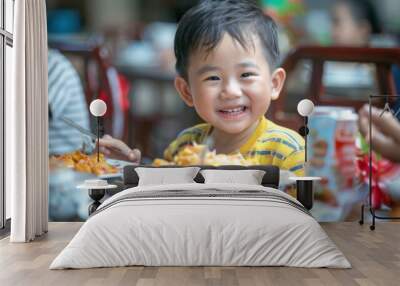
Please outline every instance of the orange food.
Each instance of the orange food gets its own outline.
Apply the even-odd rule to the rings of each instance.
[[[209,151],[206,145],[193,144],[195,145],[188,145],[181,149],[174,157],[172,162],[157,158],[153,161],[152,165],[156,166],[173,165],[183,166],[194,165],[210,165],[214,166],[227,165],[255,165],[258,163],[256,161],[245,159],[242,154],[238,152],[233,154],[216,154],[215,150]]]
[[[152,164],[154,166],[161,166],[170,165],[174,165],[174,163],[172,162],[167,161],[163,159],[157,158],[155,159],[154,160]]]
[[[75,151],[71,153],[67,153],[59,156],[54,156],[49,160],[59,162],[62,166],[66,167],[71,168],[79,172],[83,172],[90,173],[98,175],[114,173],[118,173],[118,168],[107,163],[103,154],[100,153],[99,162],[97,160],[97,153],[90,155],[85,154],[80,151]]]

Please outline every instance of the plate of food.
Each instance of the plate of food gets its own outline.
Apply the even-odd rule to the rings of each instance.
[[[193,143],[193,145],[187,145],[183,148],[174,156],[173,161],[168,161],[163,159],[157,158],[153,161],[152,165],[155,166],[178,165],[178,166],[201,165],[210,165],[214,166],[227,165],[241,165],[245,166],[254,165],[258,165],[258,162],[254,160],[244,158],[242,154],[238,152],[230,154],[217,154],[215,150],[210,151],[207,145]]]
[[[105,157],[101,152],[99,155],[99,160],[97,160],[97,153],[91,154],[86,154],[78,150],[73,152],[55,156],[50,156],[50,162],[51,166],[56,167],[63,168],[70,168],[78,172],[90,173],[102,179],[122,177],[122,168],[127,165],[131,163],[125,161],[109,159]]]

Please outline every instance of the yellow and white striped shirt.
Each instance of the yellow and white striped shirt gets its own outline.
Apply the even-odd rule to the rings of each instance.
[[[267,119],[263,116],[255,131],[245,144],[240,147],[240,152],[245,159],[249,159],[261,165],[273,165],[277,166],[281,169],[288,170],[299,176],[304,176],[304,159],[305,155],[304,146],[304,140],[299,134],[292,130],[278,125]],[[213,128],[210,124],[204,123],[184,130],[178,135],[177,139],[172,142],[164,152],[164,156],[166,160],[171,161],[176,154],[185,146],[194,142],[202,144]]]

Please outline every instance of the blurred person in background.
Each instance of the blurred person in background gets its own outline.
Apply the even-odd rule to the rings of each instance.
[[[332,14],[333,23],[332,28],[332,37],[333,41],[336,45],[351,46],[369,46],[373,35],[383,32],[375,9],[371,2],[367,0],[338,0],[334,6]],[[400,162],[400,154],[397,149],[400,147],[400,123],[391,113],[385,112],[381,118],[382,110],[377,108],[372,107],[371,113],[372,135],[372,141],[375,151],[381,154],[386,158],[395,162]],[[367,141],[369,141],[369,112],[368,105],[364,105],[359,112],[359,123],[360,131]],[[393,108],[396,112],[398,108]]]
[[[53,49],[49,49],[48,56],[48,90],[49,112],[49,155],[59,155],[81,149],[84,142],[90,142],[88,137],[83,137],[81,133],[64,122],[61,117],[67,118],[89,131],[89,114],[81,82],[78,74],[69,60],[58,51]],[[89,202],[89,198],[85,192],[79,192],[75,190],[75,185],[87,178],[89,178],[87,174],[75,172],[70,169],[62,169],[58,168],[50,168],[49,185],[49,218],[53,221],[72,221],[85,219],[87,215],[87,206]]]
[[[68,59],[57,50],[49,49],[48,56],[48,82],[49,120],[49,154],[52,155],[68,153],[82,148],[82,145],[85,141],[81,133],[64,122],[61,117],[67,118],[89,131],[89,114],[81,82],[78,74]]]
[[[376,10],[371,2],[367,0],[338,0],[335,4],[332,13],[332,40],[335,45],[348,46],[397,46],[398,43],[391,37],[382,34],[383,30]],[[345,77],[350,78],[346,72],[353,68],[353,74],[359,74],[358,78],[364,80],[373,81],[374,74],[368,66],[359,64],[339,64],[342,68],[341,72],[343,76],[341,78]],[[400,68],[394,64],[392,70],[397,90],[400,90]],[[400,108],[400,100],[396,100],[392,108],[396,110]],[[397,113],[397,118],[400,119],[400,113]]]
[[[380,23],[376,12],[372,4],[367,0],[337,0],[333,8],[332,15],[332,40],[335,45],[352,46],[368,46],[371,39],[371,35],[376,34],[380,34],[382,31]]]
[[[332,44],[336,46],[359,47],[370,47],[371,39],[382,32],[381,24],[378,18],[376,10],[370,1],[366,0],[337,0],[334,4],[332,10]],[[323,78],[323,84],[327,89],[327,93],[335,95],[343,95],[342,88],[346,89],[344,96],[358,98],[364,94],[366,90],[376,90],[377,85],[374,67],[368,64],[359,63],[335,62],[326,62]]]

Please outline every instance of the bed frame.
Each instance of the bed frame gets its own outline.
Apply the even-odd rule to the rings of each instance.
[[[266,187],[270,187],[278,189],[280,180],[280,170],[277,166],[271,165],[255,165],[251,166],[229,165],[218,166],[218,167],[206,165],[195,165],[202,170],[207,169],[232,170],[242,170],[251,169],[262,170],[266,172],[262,180],[262,185]],[[302,203],[305,208],[309,210],[313,208],[313,192],[312,181],[306,180],[299,180],[296,185],[297,187],[297,200]],[[182,166],[168,166],[154,167],[146,165],[132,166],[133,165],[124,167],[123,174],[123,179],[124,189],[138,186],[139,177],[135,170],[136,167],[159,168],[178,168]],[[204,183],[204,179],[199,172],[194,179],[195,182],[200,183]]]

